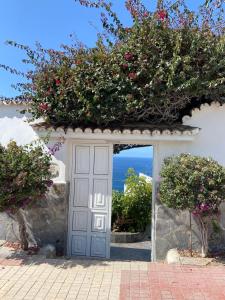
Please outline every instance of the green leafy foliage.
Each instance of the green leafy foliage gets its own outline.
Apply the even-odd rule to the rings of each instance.
[[[0,212],[7,212],[13,214],[17,212],[21,207],[22,209],[38,200],[39,198],[44,196],[50,185],[52,185],[50,169],[51,158],[49,154],[44,152],[41,146],[19,146],[13,141],[8,144],[7,147],[0,146]]]
[[[112,193],[112,215],[111,220],[112,218],[112,224],[116,223],[121,218],[123,214],[124,198],[124,193],[116,190],[113,190]]]
[[[147,182],[144,177],[139,177],[133,169],[129,169],[127,177],[125,182],[126,186],[126,191],[127,192],[123,193],[116,191],[113,192],[112,210],[112,218],[113,228],[120,231],[141,232],[145,230],[147,224],[151,223],[151,210],[152,188],[151,183]]]
[[[75,125],[111,125],[134,122],[165,123],[175,123],[180,117],[180,112],[188,106],[192,101],[203,102],[217,101],[224,102],[225,68],[224,5],[223,1],[207,1],[206,5],[201,6],[199,11],[195,13],[188,8],[184,1],[159,1],[156,11],[149,11],[141,1],[131,0],[124,1],[125,5],[133,20],[132,26],[128,28],[124,26],[112,9],[111,4],[107,1],[96,1],[80,0],[81,5],[98,8],[102,11],[103,34],[99,36],[94,48],[88,48],[78,42],[70,46],[64,45],[62,51],[56,51],[52,49],[43,49],[38,43],[36,51],[14,42],[8,43],[25,51],[28,57],[23,62],[33,65],[33,69],[25,75],[29,80],[27,84],[19,84],[18,87],[24,97],[31,99],[32,103],[30,111],[35,118],[43,117],[49,122],[54,124]],[[1,66],[15,74],[15,69]]]
[[[195,216],[201,215],[202,216],[211,214],[218,212],[219,205],[225,200],[225,169],[215,161],[213,159],[194,156],[187,154],[182,154],[176,157],[171,157],[166,159],[162,168],[161,173],[162,181],[160,185],[160,200],[167,206],[175,209],[192,211]]]
[[[208,249],[209,227],[211,226],[215,232],[219,233],[219,227],[216,220],[221,202],[225,200],[225,169],[215,161],[213,159],[190,155],[188,154],[182,154],[176,157],[171,157],[166,159],[161,171],[162,181],[160,185],[160,200],[167,206],[179,210],[188,210],[194,217],[200,229],[202,245],[202,257],[206,257],[208,253]]]

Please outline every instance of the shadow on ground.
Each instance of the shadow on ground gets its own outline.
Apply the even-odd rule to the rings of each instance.
[[[125,243],[127,244],[121,243],[111,243],[111,260],[118,260],[129,261],[133,260],[138,261],[151,261],[151,243],[149,239],[143,240],[145,241],[134,243]]]
[[[46,264],[56,266],[57,268],[61,268],[65,269],[74,267],[75,266],[80,266],[83,268],[87,268],[91,266],[109,266],[111,261],[144,261],[149,262],[151,259],[151,242],[148,240],[136,243],[122,244],[111,244],[111,256],[109,260],[105,259],[98,258],[76,257],[61,257],[53,259],[47,259],[43,256],[39,255],[29,255],[25,252],[20,249],[15,250],[4,245],[0,246],[0,265],[9,265],[13,266],[22,265],[39,265]]]

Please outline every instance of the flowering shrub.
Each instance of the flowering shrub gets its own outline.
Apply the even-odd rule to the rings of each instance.
[[[209,0],[195,13],[188,8],[183,1],[159,1],[156,11],[151,11],[144,6],[140,0],[124,0],[125,5],[133,20],[132,27],[125,27],[113,11],[110,3],[103,0],[96,1],[80,0],[80,5],[99,8],[104,31],[99,37],[95,47],[88,48],[78,42],[73,46],[64,45],[62,51],[56,51],[52,49],[43,49],[38,43],[36,51],[14,42],[8,43],[26,51],[28,57],[23,62],[33,65],[33,69],[24,75],[28,78],[29,83],[17,85],[23,96],[32,100],[30,111],[35,118],[43,116],[49,122],[54,124],[73,125],[85,124],[103,125],[133,122],[170,123],[178,121],[181,115],[181,111],[194,102],[224,101],[225,66],[224,55],[225,51],[224,24],[224,1],[216,0]],[[3,66],[13,72],[19,73],[14,69]]]
[[[21,210],[32,204],[45,195],[46,192],[53,182],[51,180],[50,166],[51,160],[50,154],[43,152],[41,146],[19,146],[13,141],[8,144],[7,148],[0,145],[0,212],[5,212],[16,217],[19,224],[20,235],[22,247],[25,251],[28,246],[27,236],[25,223]]]
[[[204,158],[187,154],[182,154],[176,157],[171,157],[166,159],[161,171],[162,181],[160,185],[160,200],[169,207],[180,210],[189,210],[193,215],[200,226],[202,237],[202,255],[205,256],[208,250],[208,226],[216,214],[218,214],[221,202],[225,200],[225,169],[212,159]]]

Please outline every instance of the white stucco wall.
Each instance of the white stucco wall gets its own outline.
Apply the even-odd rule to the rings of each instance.
[[[26,144],[38,138],[37,136],[27,122],[28,115],[24,115],[19,112],[27,107],[20,105],[1,105],[0,108],[0,143],[5,146],[7,145],[9,141],[13,139],[14,140],[20,145]]]
[[[210,105],[206,104],[202,105],[200,109],[196,109],[192,111],[192,117],[186,116],[183,119],[183,124],[186,125],[195,126],[201,128],[200,133],[196,136],[194,140],[189,142],[160,142],[158,146],[158,154],[159,170],[164,158],[173,155],[177,155],[181,153],[188,153],[201,156],[210,157],[218,161],[221,165],[225,166],[225,105],[221,106],[216,103]]]
[[[16,105],[14,104],[4,105],[0,104],[0,144],[5,146],[12,140],[16,141],[18,145],[23,145],[28,144],[40,138],[38,136],[34,131],[30,125],[28,121],[31,115],[27,114],[22,114],[19,112],[27,107],[21,104]],[[56,152],[53,158],[53,162],[59,166],[59,176],[53,179],[55,183],[56,182],[65,182],[65,147],[63,146],[60,150]],[[50,139],[49,144],[50,146],[54,144],[57,140]]]
[[[193,141],[185,142],[180,141],[166,142],[161,142],[156,145],[154,150],[155,158],[155,163],[154,178],[155,182],[160,181],[160,170],[162,166],[164,158],[173,155],[177,155],[181,153],[188,153],[195,155],[206,157],[211,157],[216,160],[225,167],[225,105],[221,106],[215,103],[210,105],[205,104],[200,107],[200,109],[195,109],[192,113],[191,117],[183,117],[183,124],[198,127],[201,129],[198,135],[194,137]],[[189,240],[189,216],[188,212],[180,212],[174,211],[163,206],[160,201],[156,201],[153,206],[152,235],[153,254],[152,259],[163,259],[169,249],[178,247],[179,248],[186,248],[190,246],[187,244]],[[225,248],[225,203],[221,207],[221,214],[219,220],[220,227],[222,230],[219,235],[213,234],[210,238],[210,247],[215,247],[216,250]],[[193,247],[199,248],[200,235],[199,230],[194,221],[193,222],[192,232],[193,234]],[[156,191],[157,198],[158,200],[158,194]]]
[[[209,156],[215,159],[221,164],[225,166],[225,105],[220,106],[220,105],[215,103],[210,106],[208,104],[202,105],[200,109],[195,109],[192,113],[192,117],[188,117],[184,118],[184,124],[189,125],[196,126],[201,128],[201,132],[195,139],[194,143],[188,145],[188,151],[193,154],[204,156]]]

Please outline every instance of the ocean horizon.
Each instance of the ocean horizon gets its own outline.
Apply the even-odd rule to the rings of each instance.
[[[112,187],[113,185],[113,190],[123,191],[124,189],[124,185],[126,177],[127,172],[129,168],[133,168],[137,174],[142,173],[143,173],[149,176],[152,176],[152,157],[147,158],[139,157],[120,157],[114,156],[113,159],[113,180]]]

